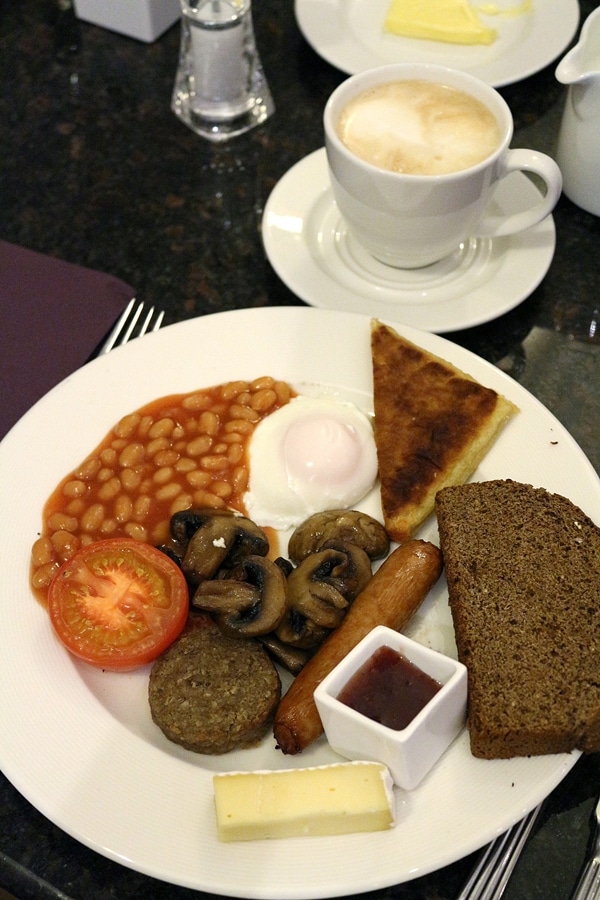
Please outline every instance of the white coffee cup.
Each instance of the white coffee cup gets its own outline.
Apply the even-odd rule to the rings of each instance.
[[[513,119],[508,105],[496,90],[469,74],[438,65],[408,63],[387,65],[359,73],[347,79],[330,96],[324,111],[325,142],[331,183],[335,200],[350,234],[375,258],[393,267],[414,268],[429,265],[455,252],[467,238],[510,235],[535,225],[551,213],[561,193],[562,179],[559,167],[550,157],[534,150],[509,148],[513,133]],[[349,150],[336,132],[340,116],[351,99],[376,85],[408,80],[434,82],[466,92],[484,104],[497,120],[500,136],[496,149],[483,160],[467,168],[442,174],[410,174],[386,170],[362,159]],[[532,207],[509,215],[494,215],[490,207],[495,184],[514,171],[533,172],[545,183],[546,191]]]

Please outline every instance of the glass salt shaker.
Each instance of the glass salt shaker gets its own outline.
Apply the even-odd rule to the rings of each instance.
[[[171,106],[176,115],[196,133],[214,142],[220,142],[243,133],[265,121],[274,111],[274,103],[262,67],[255,41],[251,10],[251,0],[180,0],[182,13],[180,54]]]

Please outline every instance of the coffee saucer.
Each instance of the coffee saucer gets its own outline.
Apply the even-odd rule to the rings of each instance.
[[[266,203],[262,225],[263,244],[269,261],[280,278],[299,298],[314,307],[359,313],[394,320],[421,330],[438,333],[455,331],[487,322],[511,310],[531,294],[544,278],[553,258],[556,240],[554,221],[551,216],[525,232],[502,238],[472,238],[442,261],[418,270],[395,269],[375,260],[350,235],[334,200],[330,186],[325,149],[321,148],[294,165],[276,185]],[[532,205],[540,193],[530,179],[521,172],[514,172],[500,183],[492,201],[494,213],[507,214]]]

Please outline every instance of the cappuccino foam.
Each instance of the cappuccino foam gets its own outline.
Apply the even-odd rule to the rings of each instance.
[[[341,113],[337,128],[338,136],[352,153],[375,166],[395,172],[420,175],[436,175],[463,170],[483,160],[497,149],[502,135],[495,117],[485,104],[463,91],[442,84],[415,80],[408,80],[377,85],[352,99]]]

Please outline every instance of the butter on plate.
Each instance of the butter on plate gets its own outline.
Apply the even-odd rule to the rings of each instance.
[[[356,832],[370,832],[389,829],[395,825],[394,799],[391,776],[386,766],[376,762],[356,761],[343,763],[288,770],[222,773],[213,776],[214,796],[219,840],[226,842],[306,836],[335,835]]]
[[[384,22],[384,30],[389,33],[404,36],[453,43],[475,45],[479,44],[488,45],[495,41],[497,32],[482,23],[477,13],[466,0],[392,0]]]

